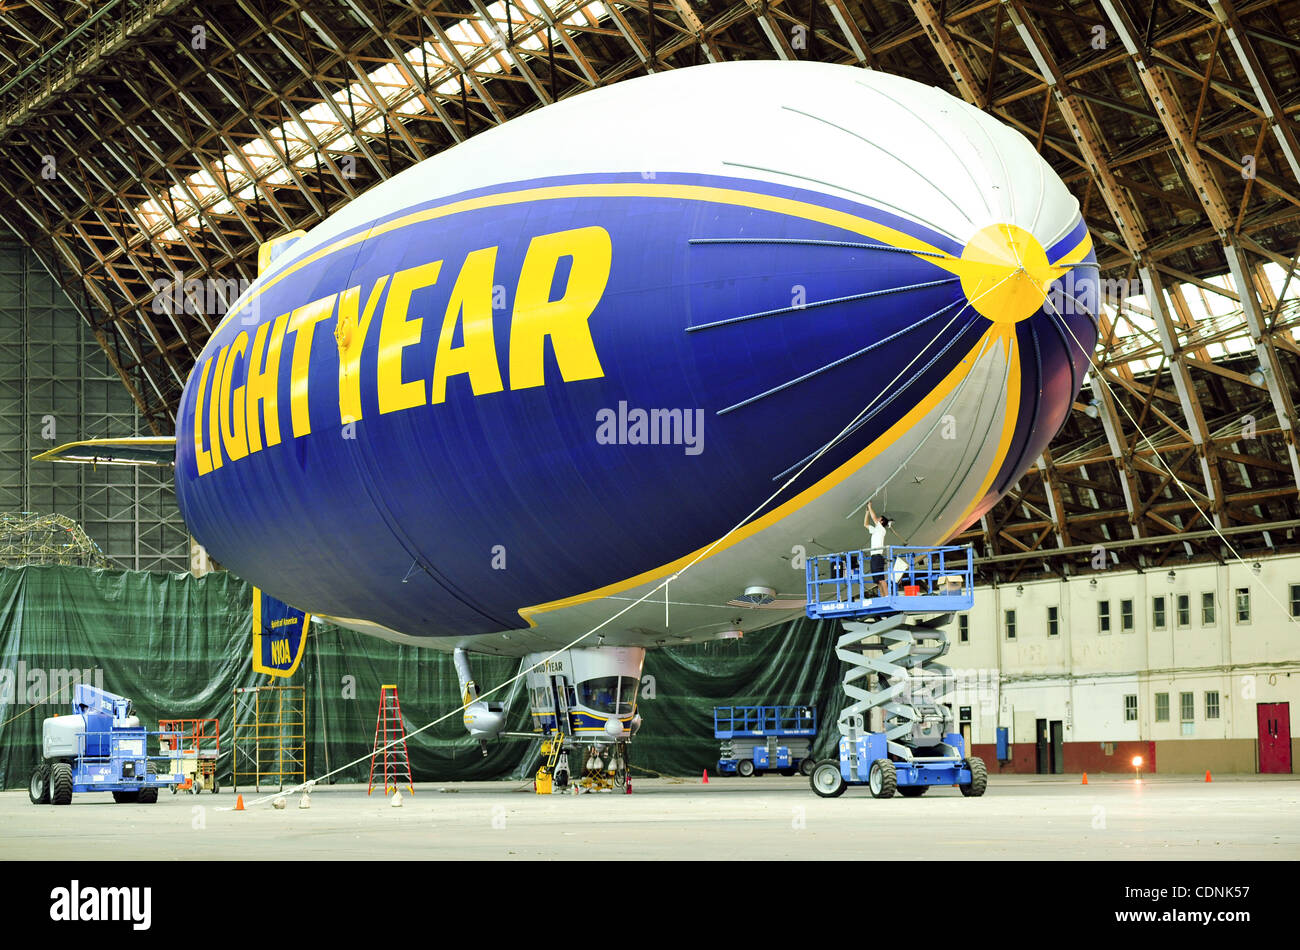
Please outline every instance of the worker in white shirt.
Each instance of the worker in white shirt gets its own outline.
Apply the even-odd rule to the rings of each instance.
[[[877,585],[878,594],[882,595],[886,593],[885,582],[885,541],[887,529],[892,525],[894,519],[876,514],[872,505],[868,502],[863,526],[869,531],[869,558],[870,576]]]

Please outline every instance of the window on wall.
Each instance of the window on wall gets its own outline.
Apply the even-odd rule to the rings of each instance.
[[[1220,695],[1218,691],[1207,691],[1205,694],[1205,717],[1207,720],[1218,719],[1220,715]]]
[[[1211,592],[1204,592],[1202,595],[1202,603],[1201,607],[1202,615],[1202,624],[1207,626],[1215,624],[1215,595]]]
[[[1121,632],[1132,632],[1134,629],[1134,601],[1131,599],[1125,599],[1120,601],[1121,613]]]
[[[1154,629],[1161,630],[1166,628],[1166,602],[1164,596],[1157,596],[1152,598],[1152,624]]]
[[[1168,722],[1170,717],[1169,698],[1169,693],[1156,693],[1154,698],[1155,700],[1155,721],[1160,722]]]
[[[1193,735],[1194,715],[1194,694],[1190,692],[1181,692],[1180,697],[1180,713],[1181,735],[1188,736]]]
[[[1098,601],[1098,615],[1099,633],[1108,634],[1111,630],[1111,626],[1110,605],[1109,601]]]
[[[969,615],[965,614],[961,614],[958,618],[959,643],[969,643]]]
[[[1006,639],[1011,640],[1016,640],[1016,611],[1013,609],[1005,611],[1005,631]]]
[[[1124,695],[1124,720],[1127,722],[1136,722],[1138,718],[1138,712],[1137,695],[1134,694]]]
[[[1188,627],[1191,623],[1190,594],[1180,594],[1176,596],[1177,624],[1180,627]]]
[[[1236,619],[1238,623],[1249,623],[1251,609],[1249,588],[1238,588],[1235,592],[1235,601]]]
[[[1047,606],[1047,637],[1055,637],[1059,635],[1059,608],[1056,606]]]
[[[1293,584],[1289,586],[1290,602],[1290,612],[1292,617],[1300,617],[1300,584]]]

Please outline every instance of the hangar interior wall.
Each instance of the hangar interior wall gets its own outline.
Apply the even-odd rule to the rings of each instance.
[[[132,699],[144,724],[156,730],[158,718],[219,718],[227,734],[234,687],[269,684],[269,678],[252,672],[250,661],[251,587],[221,570],[204,576],[50,566],[0,569],[0,788],[24,787],[39,755],[41,720],[68,711],[71,689],[50,701],[50,692],[78,677]],[[833,627],[802,620],[743,639],[648,652],[639,709],[645,721],[630,750],[633,767],[670,775],[698,775],[718,759],[711,712],[714,705],[816,702],[823,721],[816,754],[830,754],[840,702],[838,662],[833,655]],[[396,683],[409,730],[459,707],[459,687],[449,654],[399,645],[313,622],[303,660],[289,683],[307,688],[307,777],[315,777],[371,751],[381,684]],[[491,743],[486,759],[455,716],[410,740],[412,767],[417,781],[475,780],[513,776],[525,781],[538,764],[536,740],[501,740]],[[517,658],[472,656],[475,678],[483,690],[509,679],[520,668]],[[511,697],[509,731],[530,729],[527,700],[516,691]],[[349,768],[336,780],[367,781],[368,761]],[[229,787],[229,744],[224,742],[218,777]]]
[[[970,709],[975,750],[993,763],[997,726],[1011,728],[1012,758],[1004,769],[1025,772],[1052,770],[1038,760],[1038,729],[1058,724],[1062,748],[1056,754],[1056,771],[1131,771],[1131,757],[1141,755],[1160,772],[1256,772],[1259,707],[1280,705],[1292,724],[1300,707],[1300,556],[1280,556],[1249,563],[1199,564],[1139,571],[1122,565],[1065,580],[1053,579],[980,589],[968,618],[969,640],[963,644],[956,634],[949,662],[979,686],[959,702]],[[1293,726],[1290,759],[1293,764],[1300,749]]]
[[[189,538],[177,509],[170,471],[136,466],[88,466],[30,462],[32,456],[66,442],[92,438],[112,438],[151,434],[100,346],[65,294],[24,245],[0,241],[0,513],[30,512],[65,515],[79,522],[115,566],[140,570],[183,570],[189,566]]]
[[[1133,754],[1163,773],[1257,771],[1256,710],[1262,702],[1300,706],[1300,624],[1291,623],[1291,585],[1300,599],[1300,556],[1262,561],[1259,574],[1244,566],[1182,566],[1171,584],[1164,573],[1107,572],[1099,577],[979,590],[964,644],[954,623],[949,665],[966,679],[953,698],[954,713],[968,712],[973,748],[996,770],[995,729],[1010,727],[1013,753],[1004,771],[1038,772],[1038,722],[1061,730],[1055,771],[1128,772]],[[66,711],[68,697],[48,694],[72,676],[87,678],[134,700],[143,719],[153,728],[160,717],[230,718],[233,688],[271,682],[252,672],[249,657],[250,587],[224,571],[205,575],[32,566],[0,570],[0,787],[21,787],[36,760],[42,718]],[[812,702],[818,707],[822,727],[813,754],[833,755],[841,696],[834,626],[802,621],[732,640],[648,652],[639,707],[645,722],[632,747],[632,763],[653,773],[696,776],[718,758],[711,722],[714,705]],[[307,774],[313,777],[368,753],[372,745],[380,684],[398,683],[408,724],[419,726],[459,706],[458,685],[448,654],[395,645],[320,623],[313,626],[304,660],[290,683],[307,688]],[[454,716],[411,741],[412,765],[419,782],[514,777],[524,780],[537,763],[535,741],[493,742],[485,759]],[[503,682],[519,669],[515,659],[474,656],[474,677],[485,688]],[[509,731],[530,728],[524,697],[513,694]],[[340,780],[366,780],[364,762],[342,773]],[[1099,602],[1110,602],[1111,630],[1101,630]],[[1007,610],[1016,611],[1015,638],[1007,637]],[[1164,626],[1153,615],[1153,603],[1164,597]],[[1248,591],[1248,611],[1237,612],[1240,590]],[[1048,623],[1048,607],[1057,607],[1055,633]],[[1193,613],[1179,616],[1180,593]]]

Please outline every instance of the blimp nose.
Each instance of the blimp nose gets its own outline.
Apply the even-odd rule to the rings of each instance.
[[[977,231],[967,243],[953,269],[958,273],[963,294],[973,309],[995,323],[1014,324],[1034,316],[1050,302],[1049,292],[1053,283],[1071,269],[1068,264],[1049,262],[1047,251],[1032,233],[1014,224],[1001,223],[987,226]]]
[[[987,510],[1035,460],[1066,418],[1084,376],[1097,331],[1067,288],[1095,282],[1095,263],[1078,202],[1027,137],[941,91],[863,70],[835,92],[786,106],[807,131],[778,185],[764,183],[741,219],[724,212],[691,219],[688,334],[698,366],[708,365],[719,425],[733,425],[748,445],[789,459],[771,475],[776,482],[798,476],[810,483],[863,454],[888,478],[910,478],[917,523],[901,527],[939,534]],[[772,202],[765,191],[789,188],[790,202]]]
[[[1001,343],[999,358],[1007,359],[1006,386],[1003,395],[1003,437],[1007,444],[975,513],[982,513],[1011,488],[1017,478],[1038,458],[1064,422],[1088,368],[1089,358],[1096,341],[1096,268],[1091,241],[1080,219],[1064,236],[1043,241],[1029,229],[1008,222],[993,223],[975,230],[957,259],[948,263],[948,269],[957,274],[966,306],[987,320],[987,336]]]

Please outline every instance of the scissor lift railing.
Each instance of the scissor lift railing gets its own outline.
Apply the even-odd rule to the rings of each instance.
[[[217,787],[216,774],[217,761],[220,755],[220,724],[218,719],[184,718],[159,720],[160,730],[174,733],[174,737],[164,744],[164,750],[170,752],[174,771],[188,775],[181,787],[188,788],[201,786],[215,791]]]
[[[189,755],[208,755],[217,756],[220,752],[219,719],[192,719],[159,719],[160,731],[177,733],[176,747],[173,751]]]
[[[883,558],[885,568],[879,576],[871,574],[869,553],[862,550],[815,556],[806,560],[807,615],[818,619],[872,617],[898,613],[941,613],[965,610],[973,606],[973,554],[967,546],[887,546]]]
[[[803,705],[786,705],[782,706],[723,706],[714,708],[715,737],[719,739],[755,736],[815,736],[817,732],[817,716],[815,707]]]

